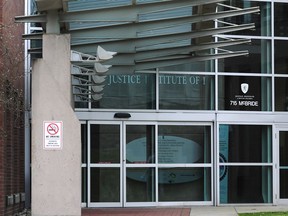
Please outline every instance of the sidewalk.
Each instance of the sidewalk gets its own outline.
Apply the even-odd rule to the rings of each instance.
[[[222,207],[204,206],[200,207],[196,206],[198,207],[191,207],[191,209],[190,216],[238,216],[238,213],[245,213],[264,212],[271,212],[288,211],[288,206],[240,206],[232,207],[234,206],[229,207],[225,206],[226,207]]]
[[[238,216],[238,213],[242,213],[265,212],[271,212],[288,211],[288,205],[286,206],[230,206],[221,207],[207,206],[202,206],[182,207],[184,208],[178,207],[168,207],[142,208],[82,208],[82,216],[142,216]]]

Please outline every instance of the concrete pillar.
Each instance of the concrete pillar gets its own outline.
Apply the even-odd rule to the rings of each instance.
[[[70,35],[65,35],[47,34],[43,36],[43,58],[35,61],[32,73],[32,140],[31,157],[32,209],[32,215],[38,216],[63,215],[67,215],[72,216],[81,215],[81,137],[80,124],[72,108],[70,64]],[[43,148],[44,136],[44,128],[43,121],[63,121],[63,138],[62,149],[54,150],[48,150]]]

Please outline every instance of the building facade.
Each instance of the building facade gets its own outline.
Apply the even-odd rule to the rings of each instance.
[[[287,107],[288,55],[285,51],[288,46],[288,28],[287,22],[288,2],[279,0],[267,1],[231,1],[175,8],[163,12],[138,14],[139,23],[186,15],[190,16],[234,9],[258,7],[260,11],[242,15],[174,26],[170,28],[136,32],[139,38],[155,37],[166,32],[201,32],[200,36],[186,40],[174,40],[174,47],[197,46],[236,40],[251,40],[247,43],[213,49],[214,56],[228,50],[232,54],[239,50],[248,50],[249,55],[232,56],[232,58],[204,58],[201,54],[211,54],[211,48],[192,52],[195,58],[181,64],[168,64],[169,59],[165,59],[165,64],[159,64],[163,59],[154,60],[158,57],[147,57],[144,52],[149,48],[142,44],[140,48],[135,45],[141,55],[134,57],[134,62],[143,59],[132,71],[123,63],[129,60],[129,45],[134,43],[129,36],[128,25],[121,29],[119,22],[108,25],[76,22],[70,23],[71,47],[75,51],[92,55],[100,45],[109,50],[117,52],[117,61],[109,61],[113,66],[105,75],[93,76],[79,75],[72,76],[72,85],[75,102],[74,106],[76,115],[81,123],[82,147],[82,207],[117,207],[183,205],[288,204],[288,124]],[[66,10],[72,12],[78,11],[101,10],[105,8],[112,8],[116,11],[127,5],[140,5],[158,1],[88,1],[81,0],[68,2]],[[214,34],[206,36],[200,30],[254,23],[254,28]],[[124,36],[128,45],[121,50],[121,45],[113,45],[114,40],[124,40]],[[166,45],[158,44],[158,48],[153,48],[149,55],[153,55]],[[37,25],[32,25],[28,33],[42,31]],[[154,70],[146,69],[146,64],[160,65]],[[97,36],[89,35],[93,28],[101,28],[105,30],[92,32]],[[80,70],[82,66],[77,65],[75,71]],[[40,47],[34,44],[35,51]],[[33,8],[33,4],[29,4],[29,8]],[[98,84],[91,87],[92,82]],[[171,57],[170,62],[176,60]]]
[[[24,31],[22,25],[16,24],[14,22],[14,16],[24,14],[24,1],[4,1],[0,1],[0,177],[0,215],[13,215],[21,211],[23,211],[25,199],[24,174],[24,116],[24,75],[23,71],[24,65],[24,46],[21,36]]]

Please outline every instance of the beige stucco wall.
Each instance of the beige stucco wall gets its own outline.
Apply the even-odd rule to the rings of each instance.
[[[33,64],[32,79],[32,140],[31,157],[32,204],[32,215],[40,216],[43,215],[67,215],[72,216],[77,215],[81,215],[81,137],[80,124],[71,106],[71,86],[70,63],[70,39],[69,35],[56,35],[52,34],[43,36],[43,58],[38,60]],[[47,150],[43,149],[44,133],[43,121],[63,121],[63,148],[60,150]]]

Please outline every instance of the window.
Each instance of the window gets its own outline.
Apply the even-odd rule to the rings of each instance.
[[[219,126],[219,154],[220,164],[219,168],[220,172],[220,204],[231,203],[272,203],[272,127],[264,125],[223,125],[225,124]]]

